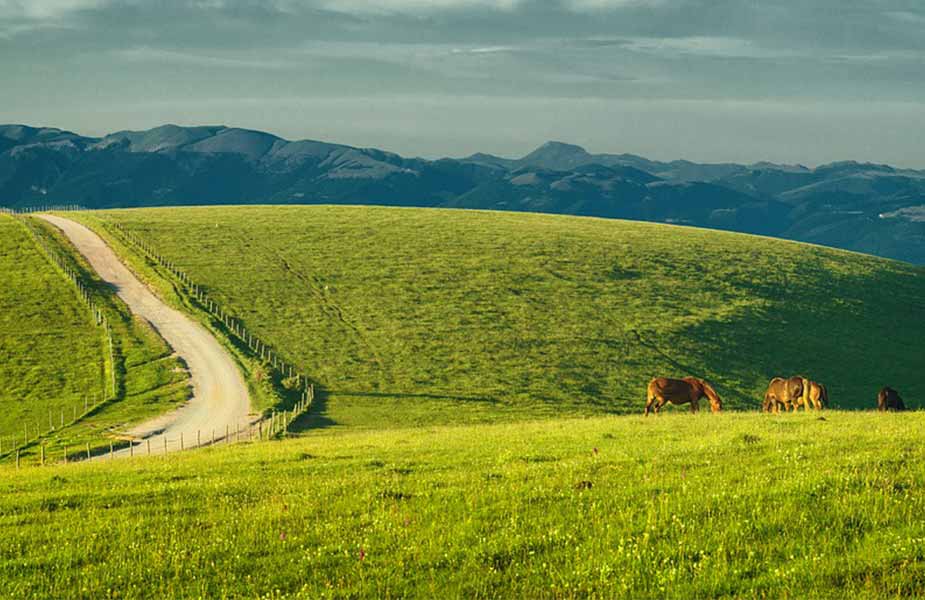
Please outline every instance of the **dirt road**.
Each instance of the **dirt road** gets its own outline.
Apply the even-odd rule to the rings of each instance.
[[[133,313],[147,320],[185,362],[191,374],[193,391],[192,398],[180,408],[136,427],[127,433],[136,438],[134,453],[139,454],[163,453],[167,441],[171,452],[180,449],[181,434],[184,448],[196,447],[200,440],[203,445],[225,438],[225,430],[233,432],[254,421],[256,417],[251,415],[248,391],[242,376],[231,356],[203,326],[161,301],[137,278],[133,275],[99,236],[83,225],[58,216],[40,215],[62,230],[103,280],[113,285],[118,295],[128,306]],[[125,450],[116,454],[127,455],[129,451]]]

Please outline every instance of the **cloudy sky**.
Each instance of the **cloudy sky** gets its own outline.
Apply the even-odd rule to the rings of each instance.
[[[161,124],[225,124],[269,131],[290,139],[311,138],[384,148],[409,155],[460,156],[479,151],[518,157],[549,138],[577,143],[595,152],[630,152],[661,159],[803,162],[810,165],[849,158],[925,168],[925,2],[917,0],[0,0],[0,121],[54,126],[94,135],[120,129],[142,129]]]

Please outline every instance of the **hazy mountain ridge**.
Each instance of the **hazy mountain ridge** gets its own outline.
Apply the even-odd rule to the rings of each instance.
[[[222,126],[183,127],[170,124],[144,131],[119,131],[97,139],[54,128],[0,125],[0,204],[10,207],[73,202],[96,208],[155,205],[277,203],[381,204],[533,211],[678,223],[798,239],[925,264],[925,172],[846,160],[813,168],[764,162],[746,165],[732,163],[704,164],[684,160],[656,161],[632,154],[593,154],[578,145],[550,141],[517,160],[480,153],[461,159],[406,158],[390,152],[312,140],[289,141],[265,132]]]

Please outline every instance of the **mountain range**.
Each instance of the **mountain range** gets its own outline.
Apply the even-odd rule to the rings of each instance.
[[[58,204],[80,204],[89,208],[222,204],[371,204],[527,211],[655,221],[752,233],[816,243],[925,265],[925,171],[849,161],[813,167],[769,163],[741,164],[705,164],[682,160],[661,162],[630,154],[592,154],[575,145],[550,141],[518,160],[480,153],[464,158],[430,160],[404,157],[385,151],[310,140],[289,141],[264,132],[221,126],[186,127],[166,125],[145,131],[120,131],[97,139],[54,128],[0,125],[0,205],[17,208]]]

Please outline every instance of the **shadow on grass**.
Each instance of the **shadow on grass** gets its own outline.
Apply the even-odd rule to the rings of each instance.
[[[293,421],[289,427],[289,431],[293,433],[299,433],[324,429],[339,424],[327,415],[329,391],[316,385],[315,390],[315,397],[309,409]]]

